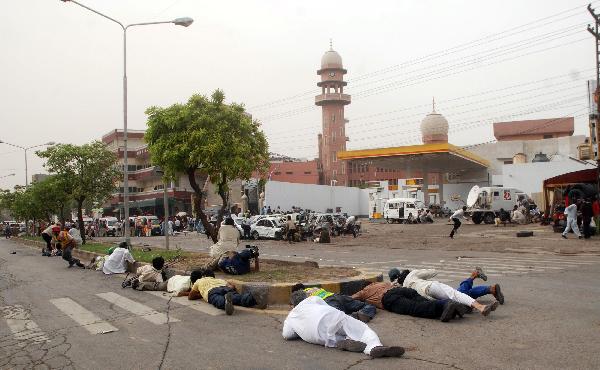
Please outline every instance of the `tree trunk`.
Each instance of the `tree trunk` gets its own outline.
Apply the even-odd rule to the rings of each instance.
[[[77,200],[77,208],[78,219],[79,229],[82,240],[82,244],[85,244],[86,242],[84,227],[84,224],[82,210],[82,206],[85,199],[86,198],[80,198],[78,199]]]
[[[203,198],[204,197],[203,192],[196,181],[195,175],[196,169],[194,168],[189,168],[187,171],[188,177],[190,184],[194,191],[195,195],[194,199],[196,212],[202,223],[205,229],[211,237],[211,238],[215,244],[218,240],[218,232],[220,224],[218,221],[216,227],[211,224],[208,219],[202,208]]]
[[[228,202],[228,193],[226,190],[227,183],[227,179],[225,175],[223,174],[222,173],[221,180],[218,185],[218,193],[220,196],[222,200],[222,204],[221,208],[217,217],[217,224],[220,228],[220,226],[222,222],[225,210],[227,208]],[[216,231],[217,231],[218,234],[218,228]]]

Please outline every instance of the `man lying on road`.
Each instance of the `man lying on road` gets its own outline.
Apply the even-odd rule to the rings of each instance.
[[[351,296],[354,299],[363,301],[385,310],[399,314],[417,317],[435,319],[439,319],[443,322],[447,322],[456,317],[456,315],[461,317],[466,311],[460,304],[447,300],[430,300],[421,296],[413,289],[401,287],[397,283],[383,282],[376,282],[368,285],[360,291]],[[391,275],[390,278],[394,282],[398,277]]]
[[[366,303],[349,296],[326,291],[327,290],[317,287],[306,288],[301,282],[293,286],[291,290],[293,292],[302,290],[309,296],[316,296],[324,300],[329,305],[365,323],[369,322],[376,315],[376,307],[370,303]]]
[[[289,313],[283,324],[282,336],[287,340],[299,338],[309,343],[355,352],[362,352],[374,358],[383,357],[401,357],[405,350],[401,347],[387,347],[382,345],[377,334],[364,323],[330,306],[322,299],[317,296],[308,297],[302,289],[292,293],[290,302],[294,307]]]
[[[422,296],[431,300],[450,300],[471,307],[479,312],[484,316],[488,316],[490,312],[495,310],[498,306],[498,300],[488,305],[483,305],[468,295],[458,291],[447,285],[436,281],[427,280],[438,274],[434,269],[423,269],[421,270],[403,270],[398,277],[398,283],[407,288],[411,288],[415,290]]]
[[[133,289],[141,291],[166,291],[170,293],[174,296],[188,296],[192,285],[191,281],[201,279],[203,271],[199,270],[192,271],[190,276],[180,275],[174,275],[165,282],[140,282],[137,280],[133,280],[132,285]]]
[[[479,278],[487,282],[487,275],[485,275],[480,267],[476,267],[474,271],[472,272],[470,277],[461,282],[457,290],[462,293],[467,295],[474,299],[484,296],[488,294],[492,294],[495,298],[501,305],[504,304],[504,296],[502,292],[499,284],[489,285],[482,285],[473,287],[473,283],[476,278]]]
[[[193,276],[191,278],[192,287],[187,299],[193,300],[202,298],[207,302],[220,309],[224,309],[227,315],[232,315],[234,310],[234,305],[249,307],[266,308],[266,303],[262,296],[258,297],[260,302],[249,292],[245,292],[241,294],[236,291],[233,285],[222,279],[216,279],[213,272],[209,270],[203,270],[199,277]]]

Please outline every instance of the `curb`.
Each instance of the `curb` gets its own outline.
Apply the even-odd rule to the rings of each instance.
[[[271,284],[262,282],[247,282],[228,278],[233,275],[217,274],[217,277],[225,279],[233,284],[239,293],[249,292],[253,294],[257,293],[266,297],[268,305],[289,305],[289,301],[291,294],[291,288],[297,283],[275,283]],[[380,273],[367,273],[359,269],[360,275],[351,277],[340,281],[328,281],[305,283],[306,287],[320,287],[334,293],[347,295],[351,295],[361,290],[366,283],[377,282],[383,281],[383,275]],[[71,252],[73,256],[80,259],[90,261],[95,257],[105,255],[102,254],[75,249]],[[45,242],[18,238],[13,238],[16,242],[32,247],[40,247],[45,246]],[[127,272],[134,273],[138,268],[149,263],[137,262],[133,265],[129,264]],[[177,270],[173,270],[176,274],[183,275],[187,275],[185,271]]]
[[[246,282],[233,279],[228,279],[240,293],[248,292],[266,296],[268,305],[289,305],[289,301],[291,294],[291,289],[297,283],[276,283],[272,284],[257,282]],[[383,281],[383,276],[381,273],[377,274],[373,273],[366,273],[361,271],[361,274],[341,281],[325,281],[318,283],[306,283],[305,287],[320,287],[334,293],[347,295],[351,295],[361,290],[366,283],[377,282]]]

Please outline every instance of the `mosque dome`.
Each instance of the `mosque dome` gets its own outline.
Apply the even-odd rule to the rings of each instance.
[[[435,101],[433,104],[433,109],[432,113],[428,114],[422,121],[420,126],[422,137],[423,144],[444,143],[448,143],[448,131],[449,127],[448,122],[444,116],[440,114],[435,111]]]
[[[321,59],[321,69],[334,68],[341,69],[343,68],[342,63],[342,59],[340,55],[335,51],[331,49],[324,53],[324,54]]]

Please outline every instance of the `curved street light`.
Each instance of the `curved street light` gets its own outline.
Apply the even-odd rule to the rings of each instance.
[[[43,146],[51,146],[57,144],[53,141],[51,141],[47,143],[26,147],[21,146],[19,145],[8,143],[4,141],[0,140],[0,144],[4,144],[18,148],[24,150],[25,164],[25,183],[26,189],[28,186],[28,170],[27,151],[30,149]]]
[[[118,24],[123,29],[123,110],[124,114],[123,121],[123,190],[124,216],[124,225],[125,241],[130,245],[129,222],[129,201],[128,178],[128,153],[127,108],[127,50],[126,33],[128,28],[135,26],[162,24],[174,24],[179,26],[188,27],[193,23],[193,19],[188,17],[177,18],[173,20],[167,21],[151,22],[137,23],[126,25],[115,19],[78,2],[74,0],[62,0],[60,1],[73,3]]]

